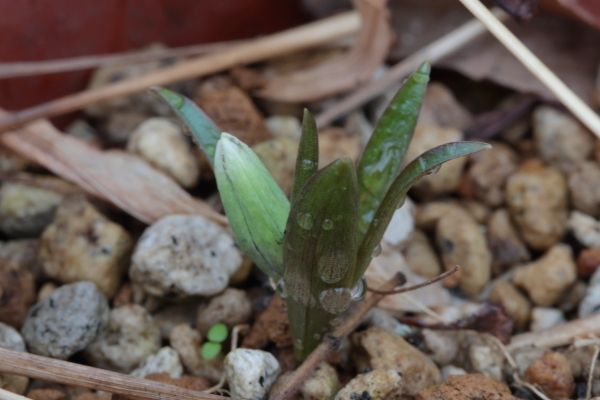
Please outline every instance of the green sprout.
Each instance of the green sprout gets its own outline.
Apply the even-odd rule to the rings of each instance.
[[[210,360],[214,359],[220,355],[222,350],[222,344],[220,343],[210,342],[206,342],[202,345],[201,350],[201,355],[204,360]]]
[[[217,323],[212,325],[207,334],[207,341],[202,345],[201,350],[201,355],[203,359],[207,360],[211,360],[217,357],[221,354],[222,348],[222,344],[227,338],[229,334],[228,329],[226,325],[222,323]]]
[[[309,111],[304,112],[293,187],[289,201],[257,156],[249,147],[231,135],[221,132],[191,100],[165,89],[156,90],[187,125],[213,167],[222,202],[237,244],[274,282],[279,295],[285,299],[296,358],[303,359],[318,345],[334,319],[347,310],[353,302],[361,299],[366,287],[362,277],[370,262],[379,252],[382,237],[396,209],[402,205],[411,186],[421,177],[436,172],[443,163],[491,147],[482,142],[459,142],[444,144],[429,150],[406,165],[404,159],[413,135],[431,69],[428,64],[424,64],[408,78],[377,123],[357,166],[349,159],[339,159],[318,170],[318,135],[315,120]]]

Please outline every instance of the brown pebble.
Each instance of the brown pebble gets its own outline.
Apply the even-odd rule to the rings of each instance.
[[[504,201],[504,185],[508,177],[516,171],[517,167],[517,157],[514,151],[507,145],[500,143],[493,143],[492,148],[487,151],[474,154],[470,156],[471,164],[467,172],[464,177],[465,181],[461,186],[462,191],[468,188],[466,197],[474,197],[486,203],[487,205],[495,207],[501,205]]]
[[[443,383],[421,391],[416,398],[416,400],[517,400],[511,393],[510,390],[505,384],[487,376],[482,374],[467,374],[465,375],[458,375],[449,377],[448,380]]]
[[[291,347],[292,343],[292,339],[289,332],[289,324],[286,312],[285,302],[278,296],[273,296],[267,307],[258,317],[256,321],[244,339],[242,347],[257,348],[263,348],[270,342],[272,342],[279,348]]]
[[[506,201],[512,217],[525,241],[530,247],[536,250],[545,250],[556,244],[562,237],[567,227],[567,199],[568,191],[566,181],[561,172],[555,168],[546,166],[538,160],[532,159],[522,164],[516,172],[508,178],[506,185]]]
[[[575,385],[573,376],[569,362],[565,356],[556,352],[549,352],[544,354],[541,358],[531,363],[525,372],[524,376],[525,380],[540,387],[543,392],[552,399],[570,399],[575,389]]]
[[[224,80],[217,77],[204,82],[198,90],[195,99],[204,112],[212,119],[221,130],[228,132],[236,136],[245,143],[252,145],[272,137],[264,122],[263,117],[250,98],[244,91]]]
[[[54,388],[46,388],[44,389],[34,389],[28,392],[27,396],[32,400],[67,400],[67,395],[63,390]]]
[[[573,259],[571,247],[564,244],[558,244],[550,249],[541,257],[535,261],[517,268],[513,276],[513,282],[518,286],[524,289],[535,304],[541,306],[550,306],[557,303],[567,291],[576,281],[576,267]]]
[[[459,264],[461,271],[450,278],[444,283],[450,286],[458,285],[467,296],[475,296],[480,292],[489,280],[491,275],[491,263],[492,259],[483,230],[473,217],[465,211],[453,210],[440,219],[436,228],[436,238],[437,246],[440,251],[442,260],[447,271]]]
[[[531,312],[531,306],[528,300],[514,285],[507,281],[499,281],[494,286],[490,295],[490,300],[501,305],[506,312],[514,321],[517,329],[522,329],[526,328]]]
[[[600,248],[587,248],[580,252],[577,258],[577,273],[580,278],[587,278],[591,276],[596,270],[600,265]]]
[[[495,273],[499,274],[517,264],[529,261],[531,257],[529,252],[512,221],[508,212],[506,209],[500,209],[495,211],[489,219],[488,224],[487,237],[490,249],[493,255],[492,262],[492,266]]]
[[[29,309],[36,300],[35,278],[35,271],[37,263],[37,253],[38,245],[36,240],[16,240],[0,243],[0,321],[17,328],[21,327]]]

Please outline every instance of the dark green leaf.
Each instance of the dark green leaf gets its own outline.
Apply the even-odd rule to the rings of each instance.
[[[219,139],[221,132],[211,119],[191,100],[183,96],[168,89],[162,88],[153,88],[154,92],[158,94],[186,124],[192,132],[193,136],[212,166],[214,163],[216,145]]]
[[[402,205],[411,186],[423,175],[436,172],[442,164],[453,159],[468,155],[492,147],[488,144],[479,142],[455,142],[441,145],[427,151],[408,164],[392,184],[376,212],[373,220],[359,248],[355,279],[360,279],[371,261],[373,252],[379,244],[388,225],[396,209]]]
[[[298,153],[296,161],[294,182],[291,194],[292,203],[301,189],[312,175],[317,171],[319,158],[318,137],[317,129],[315,120],[312,114],[305,108],[302,123],[302,136],[299,144]]]
[[[319,343],[321,336],[329,327],[329,321],[350,306],[352,283],[349,279],[355,266],[357,249],[357,185],[355,171],[352,161],[348,159],[335,161],[311,177],[301,190],[294,202],[287,222],[284,251],[284,291],[288,306],[288,313],[297,356],[303,358]]]
[[[285,195],[256,155],[249,147],[231,135],[224,132],[217,144],[216,150],[214,171],[221,199],[231,227],[238,245],[267,275],[276,280],[281,278],[283,270],[283,259],[282,248],[284,231],[289,212],[289,202]]]
[[[365,233],[375,213],[385,194],[400,171],[407,150],[410,144],[429,78],[430,64],[424,63],[405,82],[379,120],[369,141],[363,153],[357,169],[360,193],[359,209],[361,233]]]

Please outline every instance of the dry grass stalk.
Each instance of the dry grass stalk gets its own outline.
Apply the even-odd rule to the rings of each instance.
[[[36,119],[55,116],[78,110],[90,105],[117,97],[130,95],[156,85],[166,85],[179,81],[198,77],[221,71],[239,65],[247,64],[321,45],[357,33],[360,26],[360,19],[357,12],[351,11],[312,23],[246,42],[223,51],[205,56],[197,57],[157,71],[95,89],[87,90],[51,101],[23,110],[0,116],[0,133]]]
[[[73,363],[0,348],[0,372],[26,376],[35,379],[98,390],[151,400],[161,400],[167,398],[171,400],[223,400],[228,398],[196,391],[114,372]],[[13,400],[9,396],[7,400]],[[15,397],[15,400],[23,398]]]
[[[419,65],[426,61],[432,64],[457,51],[487,31],[478,20],[474,19],[429,44],[395,65],[379,78],[370,82],[325,110],[317,118],[317,125],[322,126],[328,125],[338,118],[359,107],[397,84],[410,73],[417,69]],[[500,19],[505,19],[509,15],[496,8],[494,12]]]
[[[100,55],[91,55],[60,59],[37,61],[15,62],[0,63],[0,79],[6,79],[18,77],[68,72],[89,69],[106,66],[134,64],[169,58],[185,57],[194,56],[221,51],[235,45],[240,44],[240,41],[230,41],[228,42],[222,42],[194,45],[175,48],[157,48]]]
[[[463,5],[476,17],[482,22],[485,26],[527,69],[548,88],[567,109],[573,113],[581,122],[584,125],[597,136],[600,137],[600,117],[582,100],[568,87],[499,20],[478,0],[460,0]]]

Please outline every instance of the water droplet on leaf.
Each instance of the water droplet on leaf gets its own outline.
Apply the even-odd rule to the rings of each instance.
[[[358,301],[362,299],[364,297],[366,290],[367,285],[366,284],[365,278],[361,278],[351,291],[351,299],[354,301]]]
[[[298,213],[297,217],[297,221],[301,228],[308,230],[312,228],[314,221],[312,214],[308,213]]]
[[[328,283],[335,283],[341,280],[346,270],[346,267],[344,261],[345,257],[341,254],[332,253],[322,255],[317,262],[317,269],[320,277],[323,282]]]
[[[338,314],[343,312],[347,310],[351,303],[351,290],[346,288],[331,288],[333,289],[328,289],[321,292],[319,298],[320,303],[324,310],[330,313],[334,314]]]
[[[302,159],[301,167],[306,170],[314,168],[315,163],[314,162],[313,160],[308,159],[304,159],[303,161]]]

